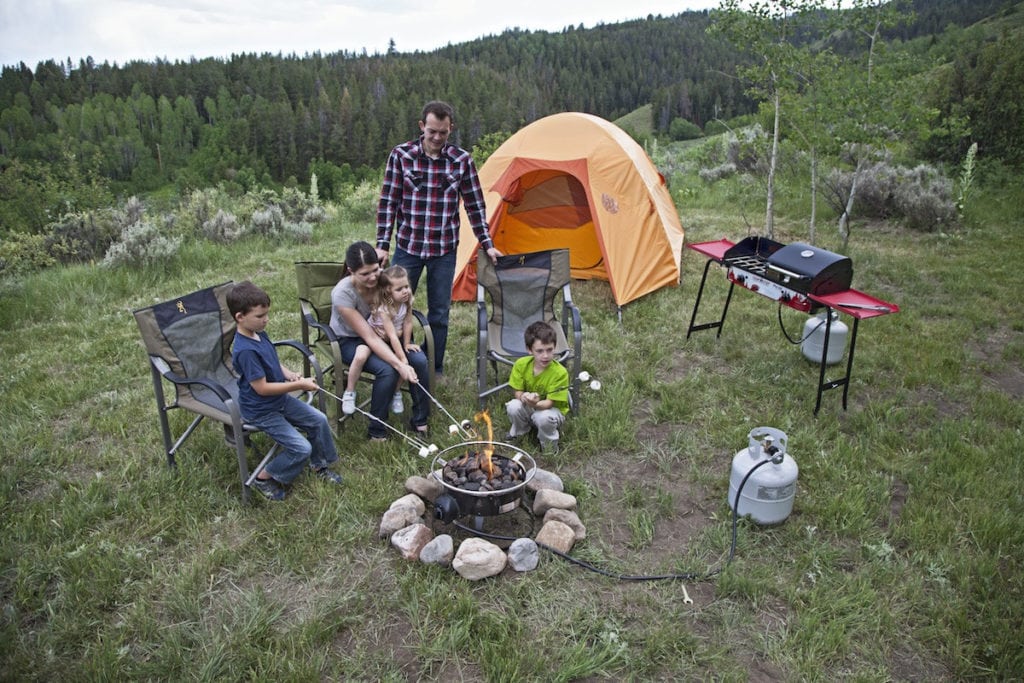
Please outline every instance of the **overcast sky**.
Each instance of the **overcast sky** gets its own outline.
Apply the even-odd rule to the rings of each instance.
[[[500,33],[509,28],[558,31],[567,26],[606,24],[660,14],[667,17],[690,9],[716,8],[718,0],[456,0],[447,2],[429,0],[0,0],[0,66],[24,63],[33,69],[45,59],[78,61],[90,55],[96,63],[140,60],[224,57],[243,52],[298,53],[349,51],[385,52],[391,38],[400,52],[427,50]]]

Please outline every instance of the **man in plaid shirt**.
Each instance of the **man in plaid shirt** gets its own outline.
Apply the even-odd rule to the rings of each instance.
[[[388,158],[378,207],[376,245],[378,256],[382,264],[387,262],[392,233],[396,244],[391,264],[403,266],[407,270],[410,283],[415,294],[422,272],[426,268],[428,319],[435,342],[435,372],[442,373],[448,330],[449,313],[459,237],[459,200],[463,201],[476,238],[493,262],[503,254],[494,247],[488,231],[485,204],[475,165],[469,152],[447,141],[454,127],[452,106],[438,100],[425,104],[419,124],[421,137],[394,147]]]

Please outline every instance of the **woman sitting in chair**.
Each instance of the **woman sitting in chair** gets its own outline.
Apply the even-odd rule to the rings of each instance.
[[[409,381],[412,404],[410,427],[422,434],[426,434],[431,402],[420,386],[427,383],[429,378],[426,355],[421,351],[409,352],[406,363],[396,355],[386,340],[382,339],[371,327],[368,320],[377,301],[377,287],[381,269],[376,250],[367,242],[361,241],[352,244],[345,253],[345,275],[332,290],[332,310],[330,326],[338,337],[342,358],[346,364],[350,364],[359,345],[367,345],[372,352],[363,369],[374,375],[371,402],[369,412],[375,419],[369,419],[368,432],[370,440],[385,441],[388,435],[387,422],[393,396],[401,380]]]

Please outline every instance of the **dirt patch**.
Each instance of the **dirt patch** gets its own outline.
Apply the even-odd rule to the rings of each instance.
[[[968,346],[968,352],[980,367],[980,371],[988,384],[1016,401],[1024,398],[1024,369],[1017,354],[1016,362],[1012,362],[1006,358],[1005,348],[1020,348],[1024,343],[1022,333],[1003,328],[994,331],[982,339]]]

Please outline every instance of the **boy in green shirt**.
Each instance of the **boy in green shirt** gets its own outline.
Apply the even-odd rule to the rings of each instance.
[[[543,454],[558,453],[559,428],[563,423],[569,410],[569,382],[568,371],[554,358],[557,339],[555,331],[545,322],[538,321],[531,324],[524,333],[524,340],[530,355],[518,359],[514,364],[510,375],[509,384],[516,396],[505,404],[511,424],[507,439],[512,440],[529,433],[532,426],[536,427]]]

